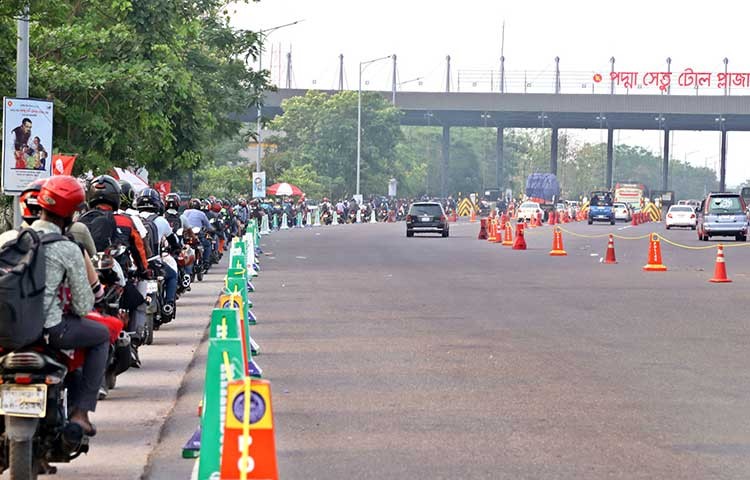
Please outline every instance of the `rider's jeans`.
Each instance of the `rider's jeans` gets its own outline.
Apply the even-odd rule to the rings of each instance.
[[[177,272],[173,270],[170,266],[165,264],[164,267],[164,271],[165,299],[167,303],[174,303],[175,301],[177,286]]]

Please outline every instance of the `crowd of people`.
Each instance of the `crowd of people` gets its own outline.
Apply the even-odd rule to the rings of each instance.
[[[96,429],[89,416],[114,384],[106,379],[110,371],[113,342],[110,326],[91,319],[91,313],[111,307],[113,298],[117,301],[111,318],[121,321],[120,330],[129,334],[129,364],[125,368],[140,368],[139,348],[148,342],[147,314],[152,294],[148,284],[158,279],[162,303],[159,315],[161,325],[174,320],[178,296],[190,290],[190,284],[213,264],[219,261],[232,238],[244,231],[250,219],[264,214],[257,202],[250,204],[242,198],[232,201],[209,197],[205,199],[193,198],[186,202],[177,194],[161,195],[151,187],[136,192],[129,182],[102,175],[86,182],[69,176],[56,176],[35,181],[22,192],[20,199],[24,222],[20,228],[0,234],[0,259],[6,258],[10,250],[22,248],[26,231],[33,231],[44,245],[45,283],[40,334],[32,344],[56,350],[81,349],[86,356],[79,371],[82,380],[73,385],[68,422],[78,425],[87,436],[96,435]]]

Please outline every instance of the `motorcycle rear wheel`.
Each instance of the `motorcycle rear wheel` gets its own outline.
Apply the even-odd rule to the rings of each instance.
[[[117,373],[113,370],[112,371],[108,370],[105,373],[105,381],[107,389],[110,390],[114,389],[116,386]]]
[[[203,267],[201,266],[200,265],[197,269],[196,276],[197,274],[197,280],[199,281],[203,281]]]
[[[33,441],[24,441],[12,440],[9,448],[10,480],[36,480],[38,471],[33,458]]]
[[[145,336],[144,343],[150,346],[153,342],[154,320],[153,315],[147,315],[146,319],[145,330]]]

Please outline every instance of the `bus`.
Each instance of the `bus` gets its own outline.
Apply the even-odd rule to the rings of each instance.
[[[644,207],[645,188],[644,185],[636,183],[616,183],[614,191],[614,202],[620,203],[624,203],[630,206],[633,211],[638,211]]]

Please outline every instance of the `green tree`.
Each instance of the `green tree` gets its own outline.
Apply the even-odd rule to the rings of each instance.
[[[31,0],[30,7],[32,24],[30,30],[30,96],[55,100],[54,139],[55,150],[80,154],[76,171],[90,169],[103,173],[113,166],[139,165],[147,167],[154,176],[175,176],[179,171],[198,167],[212,146],[237,133],[241,124],[229,116],[256,103],[260,90],[268,87],[268,72],[249,70],[245,59],[257,56],[260,38],[256,32],[235,29],[229,26],[229,0]],[[7,0],[0,7],[0,83],[5,86],[4,95],[13,95],[15,56],[15,17],[27,1]]]
[[[356,179],[357,100],[357,92],[343,92],[332,95],[311,91],[304,96],[284,100],[284,114],[276,118],[271,124],[272,129],[285,132],[283,136],[270,140],[278,145],[278,151],[265,155],[264,168],[280,179],[286,169],[308,165],[319,175],[318,181],[333,197],[354,194]],[[396,146],[403,136],[399,126],[400,112],[377,93],[364,92],[362,96],[361,190],[364,195],[384,193],[389,178],[394,175],[396,164]]]

